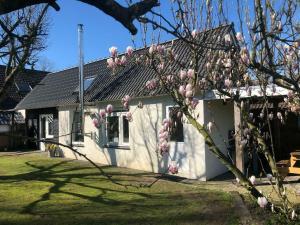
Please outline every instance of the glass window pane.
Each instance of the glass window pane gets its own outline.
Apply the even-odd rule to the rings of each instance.
[[[110,116],[112,117],[108,117],[107,120],[108,124],[107,125],[107,130],[108,142],[112,142],[117,143],[119,142],[119,117],[117,116]]]
[[[126,118],[125,116],[121,117],[123,118],[123,141],[124,143],[128,143],[129,141],[129,122]]]
[[[182,142],[184,141],[183,128],[183,124],[181,118],[178,118],[177,116],[177,112],[178,114],[179,108],[177,107],[170,107],[169,110],[169,117],[171,120],[170,135],[170,139],[171,141]]]
[[[74,136],[72,137],[74,137],[74,141],[75,141],[79,142],[84,141],[83,136],[81,134],[81,129],[80,116],[80,112],[74,112],[73,127]]]

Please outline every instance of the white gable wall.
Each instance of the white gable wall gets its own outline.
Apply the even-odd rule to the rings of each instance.
[[[184,145],[173,142],[171,144],[170,157],[161,157],[156,151],[158,143],[158,132],[161,127],[162,121],[166,116],[166,107],[174,104],[169,98],[163,97],[152,98],[143,99],[144,106],[142,110],[136,108],[138,101],[132,101],[130,104],[130,111],[133,112],[133,121],[129,123],[130,141],[130,149],[108,148],[103,146],[104,144],[102,132],[95,128],[89,114],[86,114],[85,121],[85,133],[90,133],[91,135],[85,137],[83,147],[78,147],[79,151],[85,154],[92,160],[98,163],[131,168],[153,172],[165,172],[168,166],[172,160],[177,161],[179,168],[179,176],[187,177],[191,179],[206,180],[225,171],[224,167],[218,164],[218,160],[207,151],[202,137],[191,124],[184,123]],[[59,112],[59,131],[61,135],[70,133],[72,121],[72,116],[74,108],[60,107]],[[204,121],[204,111],[207,115],[205,108],[207,103],[201,100],[196,109],[199,114],[198,120],[202,125]],[[107,104],[102,103],[96,106],[87,108],[86,111],[93,113],[105,108]],[[70,158],[80,158],[69,150],[63,149],[65,157]],[[70,144],[70,136],[65,136],[60,138],[59,142]],[[230,122],[223,128],[226,135]],[[226,113],[230,113],[229,107],[226,107]],[[224,111],[217,115],[224,116]],[[112,105],[120,104],[119,101]],[[219,107],[217,103],[216,109]]]
[[[229,102],[223,105],[223,100],[213,100],[211,101],[205,101],[204,104],[205,120],[205,124],[211,121],[215,123],[211,134],[213,139],[216,144],[222,151],[226,155],[228,155],[226,143],[225,145],[224,141],[228,142],[228,131],[234,129],[234,122],[233,103]],[[222,164],[219,161],[209,150],[207,146],[205,152],[206,175],[207,179],[213,178],[227,171],[227,168]]]

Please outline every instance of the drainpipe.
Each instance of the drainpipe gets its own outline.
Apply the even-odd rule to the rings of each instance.
[[[83,140],[84,134],[84,86],[83,67],[84,62],[83,57],[83,24],[78,24],[78,39],[79,57],[79,95],[80,121],[80,132]]]

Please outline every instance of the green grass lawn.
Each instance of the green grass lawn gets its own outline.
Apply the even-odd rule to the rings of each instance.
[[[40,154],[26,154],[18,156],[0,156],[0,224],[7,225],[11,224],[42,225],[47,224],[51,225],[106,224],[156,224],[239,224],[238,211],[234,209],[234,200],[230,194],[223,192],[201,188],[185,184],[164,180],[157,181],[151,188],[141,187],[126,187],[122,185],[115,184],[107,178],[101,175],[97,169],[84,162],[48,158]],[[103,171],[112,176],[111,180],[124,184],[131,184],[135,186],[152,182],[156,179],[154,174],[121,168],[102,166]]]

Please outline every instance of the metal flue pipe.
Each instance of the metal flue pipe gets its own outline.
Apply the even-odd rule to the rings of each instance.
[[[82,140],[84,136],[84,86],[83,67],[84,63],[83,48],[83,24],[78,24],[78,39],[79,57],[79,99],[80,117],[80,133]]]

